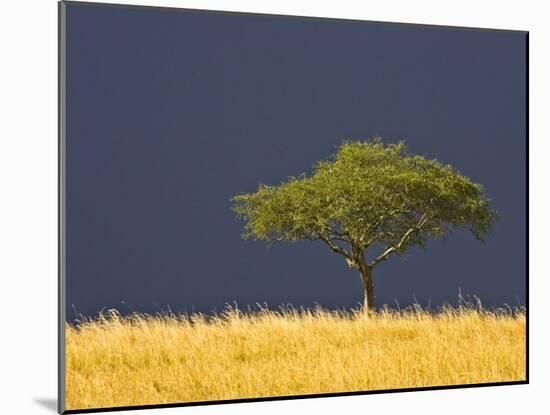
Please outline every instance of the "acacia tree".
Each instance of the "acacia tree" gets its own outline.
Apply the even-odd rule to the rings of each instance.
[[[406,152],[405,142],[384,145],[379,138],[369,142],[349,141],[343,143],[332,160],[317,162],[312,174],[293,177],[276,186],[260,184],[256,192],[236,195],[232,199],[234,212],[245,221],[243,237],[272,242],[279,241],[318,240],[343,257],[349,266],[358,270],[364,290],[364,310],[374,311],[374,294],[373,269],[393,255],[401,255],[412,246],[424,246],[429,237],[443,237],[460,228],[469,230],[475,238],[483,241],[491,230],[497,215],[490,207],[481,185],[473,182],[448,165]]]

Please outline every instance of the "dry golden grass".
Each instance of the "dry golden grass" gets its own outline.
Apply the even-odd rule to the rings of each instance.
[[[526,375],[526,321],[524,312],[494,312],[447,308],[437,313],[428,313],[417,308],[403,312],[386,310],[368,318],[358,312],[347,313],[319,310],[289,310],[278,312],[264,310],[251,314],[244,314],[234,309],[216,316],[137,315],[122,317],[113,312],[93,320],[81,321],[77,326],[67,325],[67,408],[73,409],[276,396],[372,390],[524,380]]]

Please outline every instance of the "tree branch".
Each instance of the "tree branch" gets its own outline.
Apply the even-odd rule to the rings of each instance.
[[[347,260],[351,260],[352,258],[350,254],[344,249],[333,243],[332,240],[326,237],[319,235],[317,239],[321,240],[322,241],[329,246],[329,247],[332,251],[340,254],[344,256]]]
[[[381,216],[377,222],[368,227],[366,234],[373,233],[387,220],[397,215],[411,213],[411,211],[407,209],[395,209],[390,211],[386,214]],[[390,232],[381,232],[376,234],[363,243],[363,248],[367,247],[377,240],[381,240],[385,238],[387,234],[390,234]],[[364,238],[362,236],[362,241]]]
[[[384,233],[379,233],[375,235],[368,240],[363,244],[365,248],[369,246],[376,241],[385,239],[388,234],[391,234],[388,232]]]
[[[417,224],[413,227],[408,229],[397,244],[393,246],[387,247],[381,254],[368,264],[370,267],[374,267],[380,262],[386,260],[392,253],[397,252],[402,248],[409,238],[413,232],[420,231],[429,219],[429,215],[426,213],[424,213],[419,220]]]
[[[329,226],[322,232],[327,234],[327,239],[332,240],[337,240],[348,243],[351,243],[349,237],[346,232],[340,232],[330,226]]]

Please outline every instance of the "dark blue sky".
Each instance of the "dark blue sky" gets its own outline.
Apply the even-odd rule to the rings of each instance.
[[[410,151],[449,163],[473,180],[483,184],[501,218],[486,245],[461,231],[446,240],[430,242],[426,251],[416,250],[403,259],[393,258],[375,270],[377,304],[406,305],[418,300],[422,305],[456,301],[459,292],[480,296],[486,305],[525,304],[526,254],[526,156],[525,33],[248,15],[68,4],[67,12],[67,316],[74,317],[73,306],[82,314],[92,314],[104,307],[151,312],[169,307],[175,311],[209,311],[235,301],[241,306],[266,302],[273,307],[283,303],[310,306],[316,302],[328,307],[351,307],[363,300],[359,275],[322,244],[309,242],[273,245],[241,239],[242,225],[229,209],[231,195],[255,190],[259,182],[275,184],[292,175],[310,171],[314,162],[331,156],[342,139],[380,136],[389,143],[405,138]]]

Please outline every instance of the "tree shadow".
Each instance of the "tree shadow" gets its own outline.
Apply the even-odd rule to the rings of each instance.
[[[51,411],[56,413],[57,411],[57,399],[53,398],[34,398],[34,402],[39,405]]]

